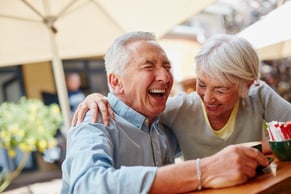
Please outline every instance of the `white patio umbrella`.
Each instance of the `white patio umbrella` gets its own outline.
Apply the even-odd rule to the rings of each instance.
[[[259,55],[262,60],[273,59],[277,59],[291,56],[291,26],[289,22],[291,15],[291,1],[287,1],[287,2],[277,8],[265,16],[259,21],[253,24],[241,31],[238,35],[250,41],[257,50]]]
[[[281,59],[284,58],[291,57],[291,39],[284,41],[274,44],[258,49],[258,54],[260,57],[260,59],[265,60]]]
[[[153,31],[159,37],[168,32],[171,28],[189,18],[216,0],[174,0],[170,1],[166,0],[0,0],[0,66],[4,66],[30,63],[46,61],[52,61],[56,85],[60,103],[64,118],[65,129],[69,128],[70,119],[69,108],[62,62],[61,59],[70,59],[102,56],[114,38],[123,33],[135,30]]]

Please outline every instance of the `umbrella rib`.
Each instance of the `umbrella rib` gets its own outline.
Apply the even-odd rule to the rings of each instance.
[[[107,12],[105,8],[104,10],[104,6],[103,8],[99,3],[94,0],[91,0],[94,4],[102,10],[103,10],[103,13],[107,15],[108,18],[112,18],[111,19],[114,23],[117,27],[118,26],[121,31],[127,31],[125,30],[124,30],[122,26]]]
[[[22,0],[23,3],[25,4],[33,11],[38,15],[44,20],[45,18],[41,13],[28,2],[26,0]]]
[[[10,19],[21,20],[29,22],[41,22],[41,21],[28,18],[19,17],[11,15],[6,15],[0,14],[0,17],[2,17]]]
[[[26,0],[22,0],[22,2],[26,5],[34,12],[38,15],[39,15],[41,19],[42,19],[44,23],[53,33],[57,33],[57,29],[55,28],[54,23],[57,20],[55,19],[57,18],[48,16],[46,17],[44,16]]]
[[[58,18],[62,16],[67,10],[75,4],[78,0],[73,0],[65,6],[57,15],[56,18]]]

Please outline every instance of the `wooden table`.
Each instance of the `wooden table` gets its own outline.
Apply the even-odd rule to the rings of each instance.
[[[238,186],[221,189],[206,189],[201,191],[193,192],[191,194],[248,194],[259,193],[266,194],[291,193],[291,162],[282,162],[275,158],[273,162],[277,164],[277,169],[276,176],[273,176],[271,172],[265,174],[261,174],[257,176],[253,179],[246,183]],[[44,183],[38,183],[29,185],[16,189],[5,192],[2,194],[40,194],[38,193],[47,194],[55,194],[60,193],[61,185],[61,179],[58,179]]]
[[[193,192],[191,193],[196,194],[225,194],[223,193],[230,194],[245,194],[260,193],[264,194],[283,193],[291,193],[291,162],[287,162],[279,161],[276,157],[273,162],[273,163],[277,164],[277,167],[276,176],[273,176],[271,172],[270,172],[263,174],[257,175],[254,179],[250,180],[246,183],[238,186],[220,189],[206,189],[201,191]]]

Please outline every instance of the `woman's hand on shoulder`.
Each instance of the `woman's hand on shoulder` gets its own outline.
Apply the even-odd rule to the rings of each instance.
[[[94,93],[87,96],[84,101],[79,104],[77,109],[74,114],[73,117],[71,124],[73,127],[77,125],[82,122],[83,122],[85,115],[89,109],[90,111],[91,109],[92,113],[91,118],[93,123],[96,123],[98,120],[98,111],[100,111],[102,118],[103,124],[107,126],[109,125],[110,117],[114,118],[114,113],[106,97],[99,93]]]

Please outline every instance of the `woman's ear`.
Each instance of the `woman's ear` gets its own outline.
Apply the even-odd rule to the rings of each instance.
[[[122,83],[121,80],[120,76],[119,76],[115,74],[111,74],[110,73],[109,78],[108,80],[110,85],[113,90],[113,92],[117,94],[118,93],[122,93],[123,91]]]

